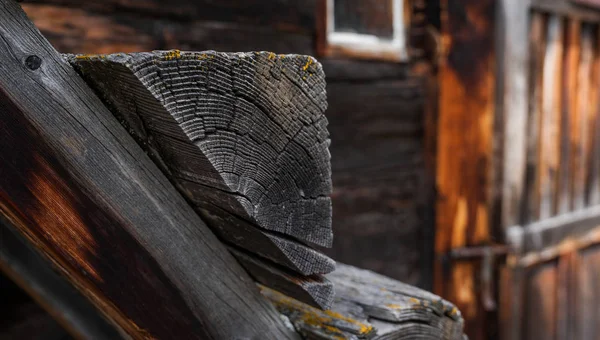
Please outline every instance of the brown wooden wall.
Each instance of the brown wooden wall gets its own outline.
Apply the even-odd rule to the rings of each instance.
[[[424,109],[425,101],[424,80],[410,75],[406,65],[390,63],[335,59],[321,59],[327,75],[329,108],[327,112],[332,141],[331,147],[334,188],[333,201],[334,248],[328,251],[336,260],[374,270],[397,279],[431,288],[432,221],[433,217],[430,182],[425,168],[424,151]],[[316,0],[291,0],[287,1],[239,0],[212,1],[206,0],[112,0],[83,2],[75,0],[36,0],[27,2],[22,6],[42,32],[60,52],[88,53],[128,52],[161,49],[240,51],[267,50],[279,53],[295,53],[316,55]]]

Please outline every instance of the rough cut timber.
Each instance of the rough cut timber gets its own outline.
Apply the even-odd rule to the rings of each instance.
[[[0,0],[0,146],[0,214],[31,244],[57,267],[60,273],[108,318],[133,338],[222,339],[259,338],[291,339],[297,336],[283,324],[279,314],[258,292],[252,280],[203,222],[74,70],[61,57],[26,17],[16,1]]]
[[[450,340],[467,339],[463,332],[463,318],[455,306],[433,294],[369,271],[338,263],[336,270],[326,276],[335,284],[336,294],[331,310],[323,311],[299,302],[266,287],[261,287],[261,292],[274,303],[279,311],[290,319],[297,331],[307,339],[329,340],[338,339],[446,339]]]
[[[328,273],[334,269],[334,261],[303,243],[330,246],[332,241],[330,192],[331,178],[328,130],[324,111],[326,107],[325,81],[321,66],[312,57],[256,52],[247,53],[183,52],[174,50],[145,53],[102,55],[66,55],[67,59],[100,95],[116,116],[146,150],[213,229],[228,243],[275,263],[271,264],[262,260],[250,261],[245,257],[238,259],[255,278],[265,278],[265,274],[281,273],[278,264],[299,274],[269,275],[270,280],[261,282],[303,301],[324,308],[329,306],[333,293],[330,283],[319,277],[306,278],[301,276]],[[263,272],[266,266],[276,266]],[[308,281],[312,289],[306,290]]]
[[[210,204],[216,204],[231,213],[264,229],[288,235],[302,241],[324,246],[332,246],[331,217],[331,173],[327,121],[324,115],[326,100],[324,75],[321,65],[311,57],[291,55],[279,56],[268,52],[252,53],[183,52],[174,50],[148,53],[120,54],[93,56],[82,55],[69,57],[70,61],[103,96],[139,140],[157,153],[180,188],[197,205],[210,210]]]
[[[231,249],[232,253],[257,282],[272,288],[307,304],[323,309],[329,309],[333,300],[334,292],[333,284],[327,279],[319,275],[315,275],[304,277],[299,277],[290,272],[267,263],[245,253],[235,249]]]

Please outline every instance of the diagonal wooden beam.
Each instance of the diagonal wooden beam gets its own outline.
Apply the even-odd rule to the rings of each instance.
[[[223,246],[69,65],[59,55],[27,18],[15,1],[0,0],[0,136],[0,211],[29,241],[57,266],[68,279],[106,315],[132,337],[181,338],[264,338],[266,334],[278,339],[295,338],[296,334],[285,327],[276,311],[258,294],[252,281]]]

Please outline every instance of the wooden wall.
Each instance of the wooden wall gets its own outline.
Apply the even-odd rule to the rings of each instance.
[[[366,61],[321,59],[327,75],[329,106],[327,113],[332,141],[331,149],[334,187],[333,200],[334,248],[327,252],[339,261],[374,270],[405,282],[431,289],[432,219],[431,179],[425,170],[424,147],[424,110],[425,102],[424,79],[410,76],[407,65]],[[225,0],[221,1],[199,0],[111,0],[83,2],[75,0],[33,0],[22,4],[29,16],[60,52],[89,53],[129,52],[162,49],[238,51],[267,50],[279,53],[294,53],[316,55],[316,0],[270,0]]]

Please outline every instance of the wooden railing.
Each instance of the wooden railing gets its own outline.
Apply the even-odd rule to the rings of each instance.
[[[502,225],[506,227],[522,227],[558,216],[596,209],[600,202],[600,11],[571,12],[551,1],[539,1],[532,4],[527,28],[529,36],[527,45],[522,48],[512,48],[522,54],[520,59],[523,63],[519,70],[505,74],[504,123],[503,217]],[[505,63],[510,63],[511,55],[505,55]]]
[[[600,8],[584,7],[571,0],[537,0],[515,1],[502,1],[505,23],[501,25],[498,79],[500,97],[496,113],[501,119],[501,134],[502,146],[501,195],[501,219],[497,229],[505,232],[507,242],[513,247],[501,272],[500,289],[500,328],[503,339],[595,339],[599,315],[592,311],[600,297],[596,278],[600,267]]]

